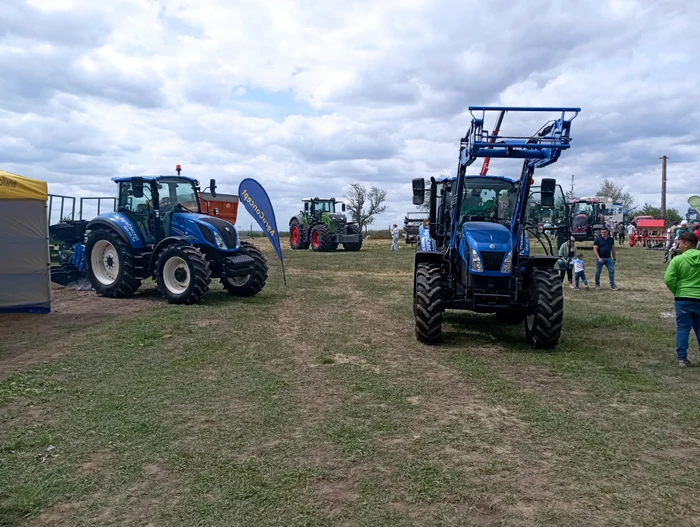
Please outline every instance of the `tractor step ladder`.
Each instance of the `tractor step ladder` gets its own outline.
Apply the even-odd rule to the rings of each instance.
[[[460,166],[470,166],[477,158],[504,158],[525,159],[530,166],[538,168],[544,167],[557,161],[562,151],[569,148],[571,139],[569,135],[571,122],[580,112],[580,108],[568,107],[513,107],[499,106],[495,107],[479,106],[469,106],[472,121],[470,129],[460,142]],[[486,112],[559,112],[561,117],[547,122],[533,136],[523,137],[490,134],[484,127]],[[474,116],[474,112],[481,112],[481,117]],[[567,113],[574,113],[571,117],[567,118]]]

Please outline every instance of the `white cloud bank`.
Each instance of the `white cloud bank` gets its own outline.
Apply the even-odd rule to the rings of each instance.
[[[172,173],[175,163],[202,181],[217,177],[220,192],[234,192],[244,176],[259,179],[272,197],[281,228],[298,208],[301,197],[312,195],[343,196],[349,183],[375,184],[389,191],[389,211],[377,220],[380,227],[401,219],[410,204],[410,179],[455,171],[458,141],[471,123],[467,106],[485,104],[581,106],[582,110],[573,127],[574,146],[554,165],[539,173],[555,176],[567,188],[574,173],[579,195],[593,195],[605,177],[627,184],[639,203],[660,201],[660,155],[669,155],[668,204],[685,212],[687,196],[700,192],[700,166],[698,90],[700,83],[700,4],[693,2],[632,0],[500,3],[408,0],[397,2],[267,0],[263,2],[220,0],[117,0],[102,3],[66,0],[2,1],[0,9],[0,168],[49,181],[52,193],[75,195],[114,195],[113,176]],[[505,175],[519,174],[518,161],[493,161],[490,172]]]

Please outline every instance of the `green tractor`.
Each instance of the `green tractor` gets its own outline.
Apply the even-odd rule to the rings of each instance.
[[[306,250],[311,246],[313,251],[324,252],[335,251],[340,243],[346,251],[359,251],[362,246],[362,238],[359,226],[354,223],[348,222],[345,214],[336,212],[336,204],[340,204],[344,213],[346,208],[344,203],[338,201],[334,198],[309,198],[301,200],[304,204],[304,210],[290,220],[290,245],[293,250]]]

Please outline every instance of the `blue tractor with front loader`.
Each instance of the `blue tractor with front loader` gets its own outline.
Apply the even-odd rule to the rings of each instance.
[[[534,171],[557,161],[562,151],[569,148],[571,121],[580,113],[580,108],[539,108],[474,106],[469,108],[473,119],[467,135],[461,139],[457,176],[438,180],[431,178],[430,191],[429,236],[435,240],[435,251],[416,251],[414,269],[414,300],[415,332],[418,340],[427,343],[437,343],[442,335],[443,314],[446,309],[465,310],[483,313],[495,313],[497,320],[506,324],[524,324],[526,341],[535,348],[553,348],[558,345],[562,327],[564,300],[561,280],[555,268],[557,242],[568,239],[570,230],[564,195],[555,179],[545,178],[535,186]],[[559,117],[548,122],[532,136],[514,137],[499,135],[504,113],[557,112]],[[467,175],[465,170],[479,158],[495,158],[524,159],[519,179],[482,175]],[[412,181],[414,204],[419,205],[425,201],[425,180],[420,178]],[[559,219],[552,228],[557,236],[553,243],[543,228],[542,211]],[[491,135],[484,127],[485,112],[500,112],[496,129]],[[531,251],[531,235],[540,241],[543,251]]]
[[[181,176],[179,166],[177,176],[128,177],[112,178],[119,185],[116,211],[101,214],[90,221],[72,222],[61,227],[66,231],[57,235],[73,243],[71,253],[51,277],[55,282],[74,280],[84,273],[99,296],[124,299],[134,294],[145,279],[154,278],[161,293],[171,304],[191,304],[199,302],[207,292],[212,279],[219,278],[224,288],[233,296],[253,296],[262,290],[268,278],[267,261],[259,249],[252,244],[240,241],[236,227],[232,223],[216,217],[216,210],[211,214],[201,213],[199,182],[193,178]],[[209,189],[212,196],[216,197],[216,183],[212,178]]]

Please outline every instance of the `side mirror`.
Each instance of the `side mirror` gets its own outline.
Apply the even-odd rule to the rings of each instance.
[[[346,210],[346,206],[343,202],[343,204],[341,204],[341,208],[344,213]]]
[[[214,197],[215,199],[216,195],[216,183],[215,179],[210,179],[210,192],[213,198]]]
[[[304,205],[304,210],[307,211],[309,210],[309,202],[305,202]]]
[[[544,178],[541,183],[540,192],[541,190],[541,200],[542,206],[547,207],[554,207],[554,197],[556,186],[556,180],[552,178]]]
[[[144,195],[144,182],[142,177],[133,177],[132,180],[132,184],[133,196],[136,198],[142,198]]]
[[[417,178],[412,180],[413,198],[413,205],[420,205],[424,203],[425,197],[425,182],[423,178]]]

